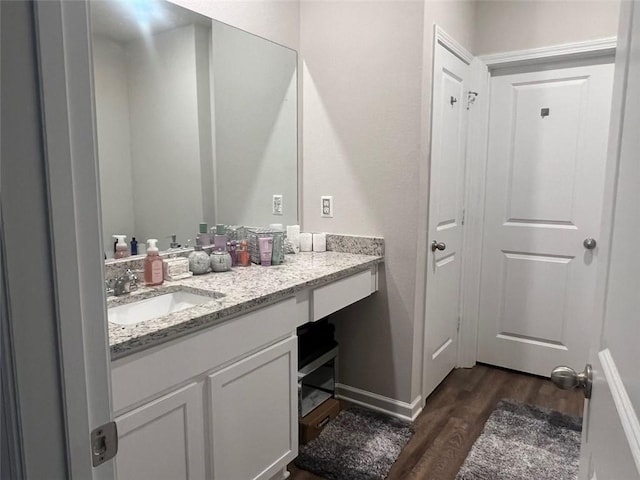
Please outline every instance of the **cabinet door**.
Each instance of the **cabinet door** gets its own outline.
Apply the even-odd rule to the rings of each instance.
[[[211,455],[213,478],[217,480],[244,479],[269,479],[297,456],[298,437],[297,414],[297,338],[295,336],[262,351],[210,376],[209,380],[211,413],[210,420]]]
[[[119,434],[119,449],[116,459],[117,480],[192,480],[205,479],[204,431],[203,398],[202,383],[193,383],[116,418]]]

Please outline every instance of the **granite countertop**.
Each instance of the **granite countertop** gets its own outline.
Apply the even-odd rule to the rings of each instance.
[[[109,322],[109,340],[112,360],[117,359],[216,324],[238,315],[291,296],[304,289],[323,285],[366,269],[383,261],[383,256],[328,251],[320,253],[303,253],[286,256],[286,261],[281,265],[266,267],[255,265],[248,267],[235,267],[229,272],[213,273],[165,283],[158,287],[141,287],[127,295],[106,298],[108,307],[126,304],[165,293],[181,290],[212,297],[209,302],[159,318],[128,326],[119,325]],[[215,298],[216,292],[223,294],[221,298]]]

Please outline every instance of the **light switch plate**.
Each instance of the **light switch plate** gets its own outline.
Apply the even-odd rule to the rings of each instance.
[[[333,196],[321,196],[321,217],[325,217],[330,218],[334,216],[333,213],[334,206],[333,203]]]
[[[272,206],[272,214],[275,215],[283,215],[283,195],[273,195]]]

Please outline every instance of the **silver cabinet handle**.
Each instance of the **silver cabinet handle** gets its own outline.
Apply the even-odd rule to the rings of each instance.
[[[431,245],[431,251],[434,252],[437,250],[444,251],[446,248],[446,244],[441,242],[436,242],[438,241],[434,240]]]
[[[595,249],[597,245],[597,243],[595,239],[591,238],[588,238],[584,240],[583,245],[586,249],[591,250]]]

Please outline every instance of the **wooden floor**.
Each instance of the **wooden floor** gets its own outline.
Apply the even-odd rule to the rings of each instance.
[[[479,365],[471,369],[460,369],[452,372],[428,399],[424,409],[415,421],[416,432],[391,469],[388,480],[453,480],[477,437],[481,432],[488,417],[500,399],[509,398],[552,409],[572,415],[582,415],[583,395],[579,390],[567,391],[559,390],[547,379],[483,365]],[[319,477],[290,465],[290,480],[322,480]]]

